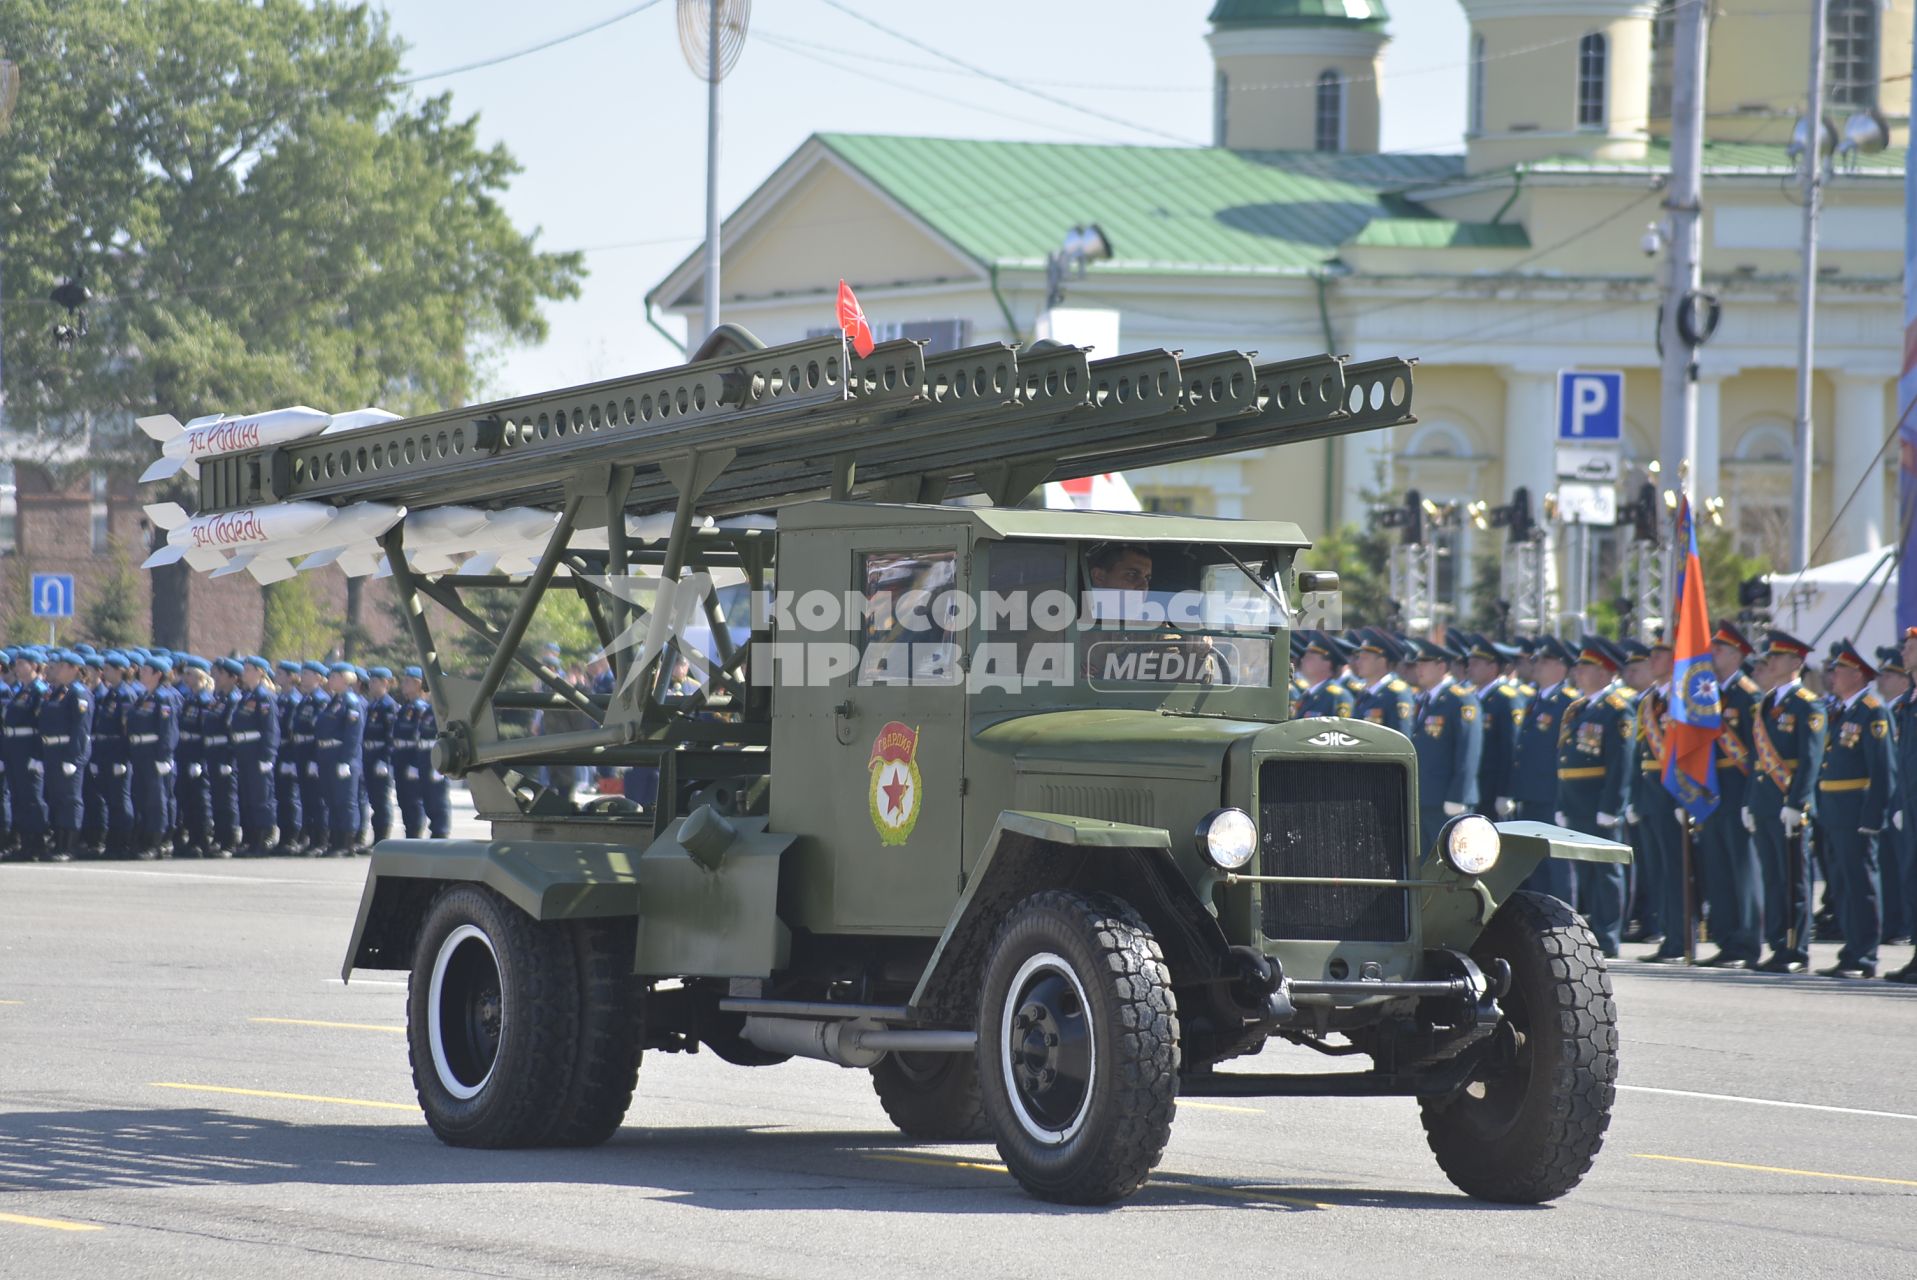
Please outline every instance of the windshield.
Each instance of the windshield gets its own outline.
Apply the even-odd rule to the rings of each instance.
[[[1085,549],[1087,625],[1103,628],[1171,627],[1183,632],[1265,632],[1290,626],[1290,613],[1274,559],[1252,549],[1234,549],[1218,544],[1140,543],[1103,543]]]

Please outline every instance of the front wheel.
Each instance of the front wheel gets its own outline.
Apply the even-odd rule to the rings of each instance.
[[[408,1045],[417,1095],[430,1128],[449,1145],[492,1148],[536,1145],[552,1128],[551,1106],[567,1093],[579,1047],[578,970],[570,941],[564,933],[540,926],[488,888],[461,883],[445,890],[431,905],[419,935],[408,994]]]
[[[1179,1063],[1177,1011],[1168,971],[1153,934],[1128,904],[1108,894],[1053,890],[1031,895],[1008,916],[995,939],[983,984],[976,1063],[984,1108],[1003,1160],[1022,1186],[1042,1200],[1097,1205],[1127,1196],[1143,1184],[1167,1144],[1174,1107]]]
[[[1617,1069],[1616,1011],[1610,981],[1593,935],[1566,903],[1546,895],[1519,891],[1499,909],[1473,951],[1473,959],[1487,972],[1499,958],[1509,964],[1512,975],[1501,1018],[1476,1076],[1458,1094],[1422,1101],[1422,1118],[1429,1145],[1446,1175],[1458,1188],[1475,1197],[1499,1202],[1536,1204],[1555,1199],[1572,1189],[1591,1168],[1610,1120]]]

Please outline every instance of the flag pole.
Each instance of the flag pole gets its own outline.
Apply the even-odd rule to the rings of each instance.
[[[1680,811],[1681,823],[1681,868],[1683,892],[1682,926],[1684,930],[1684,942],[1683,955],[1687,965],[1694,965],[1696,961],[1696,931],[1694,918],[1695,906],[1693,885],[1692,822],[1689,815]]]

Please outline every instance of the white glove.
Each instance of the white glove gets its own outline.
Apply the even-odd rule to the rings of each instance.
[[[1457,802],[1446,801],[1443,806],[1443,812],[1448,817],[1464,814],[1467,810],[1464,804]]]
[[[281,773],[288,776],[297,777],[298,772],[297,765],[291,762],[283,762],[279,767]]]
[[[261,773],[268,774],[272,773],[273,765],[269,762],[260,762],[258,766]]]
[[[88,768],[88,772],[90,776],[97,777],[99,773],[99,765],[96,763],[89,763]]]
[[[337,777],[343,779],[350,777],[352,772],[350,764],[346,763],[341,763],[336,766],[337,770]]]
[[[1603,813],[1598,813],[1596,817],[1597,824],[1602,827],[1609,828],[1613,828],[1617,825],[1618,821],[1616,816]]]
[[[203,776],[204,768],[201,764],[196,763],[187,765],[187,777],[197,779]]]
[[[1742,824],[1747,831],[1754,834],[1756,830],[1756,825],[1754,817],[1750,809],[1747,807],[1741,810],[1741,818]]]
[[[307,777],[318,778],[318,770],[317,763],[309,762],[306,768]]]
[[[1555,825],[1562,827],[1568,827],[1568,816],[1562,811],[1555,811],[1553,817]]]
[[[38,773],[44,773],[44,762],[38,759],[34,759],[28,762],[28,767],[31,772]]]
[[[1866,836],[1873,836],[1881,834],[1882,828],[1863,828],[1859,827],[1859,834]]]
[[[173,771],[173,763],[169,761],[156,762],[156,772],[161,776],[169,776]]]
[[[231,765],[222,763],[218,767],[219,776],[226,777],[232,775],[233,769]]]
[[[1904,822],[1904,816],[1902,810],[1897,810],[1892,812],[1892,826],[1899,831],[1903,830]]]
[[[1509,817],[1516,812],[1517,804],[1515,800],[1509,797],[1501,797],[1496,800],[1494,807],[1499,817]]]
[[[1786,831],[1791,831],[1802,825],[1804,821],[1804,813],[1802,809],[1785,806],[1780,809],[1781,820]]]
[[[404,771],[404,779],[411,781],[417,781],[419,776],[417,768],[408,766]]]
[[[78,773],[77,765],[72,762],[62,762],[61,767],[63,775],[68,776],[73,776]]]
[[[125,775],[128,771],[128,766],[123,764],[115,764],[111,766],[112,772],[112,776],[117,777]]]

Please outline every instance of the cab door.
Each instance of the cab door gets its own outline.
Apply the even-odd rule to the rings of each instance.
[[[961,525],[805,533],[806,561],[816,567],[836,564],[840,579],[829,587],[846,605],[836,643],[843,670],[800,691],[781,686],[773,696],[794,714],[775,717],[774,755],[774,826],[802,834],[799,874],[787,881],[798,889],[799,924],[834,932],[940,933],[957,899],[963,842],[962,799],[965,727],[964,617],[949,614],[940,603],[968,590],[968,530]],[[803,789],[780,785],[797,774],[809,782]],[[801,638],[815,645],[829,638],[807,630]],[[782,541],[782,562],[797,560]],[[781,586],[795,585],[793,575],[781,574]]]

